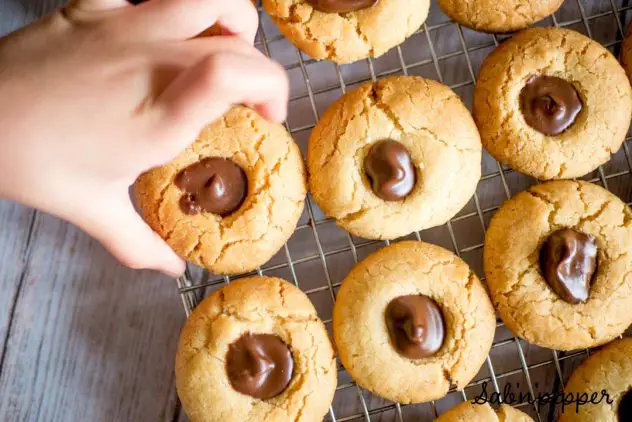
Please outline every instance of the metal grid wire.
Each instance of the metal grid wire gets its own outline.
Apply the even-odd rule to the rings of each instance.
[[[356,64],[341,66],[310,60],[289,44],[276,30],[270,20],[260,8],[262,24],[255,45],[267,55],[282,62],[292,80],[291,112],[286,126],[301,145],[319,118],[319,112],[338,97],[359,84],[395,74],[419,74],[436,79],[450,86],[469,104],[480,60],[503,41],[500,37],[475,33],[452,22],[433,5],[429,19],[412,38],[388,53],[387,66],[381,63],[382,59],[368,59]],[[532,394],[560,391],[574,366],[590,354],[589,350],[566,353],[536,347],[514,337],[499,319],[492,350],[478,376],[461,393],[452,389],[446,398],[421,405],[401,405],[378,398],[356,385],[339,364],[339,383],[334,401],[326,420],[342,422],[355,420],[380,421],[431,420],[455,404],[473,398],[487,382],[488,393],[501,392],[508,383],[522,384],[522,392]],[[311,235],[312,247],[305,247],[305,243],[289,241],[274,259],[254,272],[237,277],[216,277],[191,266],[177,282],[187,316],[204,296],[233,279],[256,274],[281,275],[291,280],[315,302],[316,295],[326,305],[317,308],[327,327],[331,328],[331,311],[344,271],[331,270],[340,265],[332,263],[341,256],[351,256],[350,262],[343,266],[346,270],[364,256],[390,242],[360,240],[335,227],[330,219],[325,218],[308,195],[305,213],[292,237],[303,237],[304,232]],[[407,238],[440,243],[467,261],[481,277],[481,254],[486,223],[502,202],[537,181],[502,166],[487,156],[483,164],[483,175],[471,203],[447,224],[433,233],[417,232]],[[628,13],[632,8],[627,0],[566,0],[559,12],[543,21],[544,26],[569,27],[599,41],[618,56]],[[632,159],[627,139],[612,161],[585,178],[612,191],[627,202],[632,199]],[[555,406],[541,407],[525,402],[512,404],[539,421],[553,420],[557,417]],[[405,62],[415,38],[426,46],[428,57]],[[320,83],[315,89],[313,81],[321,77],[324,63],[335,72],[334,83]],[[447,76],[455,66],[467,75],[462,81],[453,81]],[[299,267],[314,264],[320,267],[319,272],[305,274]],[[359,76],[348,68],[359,66],[365,67]],[[451,51],[442,52],[445,42],[457,47]],[[311,115],[312,121],[306,124],[303,111]],[[545,387],[539,390],[536,379],[542,379]],[[478,37],[476,45],[467,45],[472,37]],[[325,284],[314,283],[314,278],[324,278]],[[486,195],[495,199],[486,207]],[[295,108],[300,115],[295,118],[291,116]],[[337,242],[327,241],[334,236]],[[301,111],[300,103],[307,107]]]

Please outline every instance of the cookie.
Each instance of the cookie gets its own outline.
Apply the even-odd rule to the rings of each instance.
[[[379,396],[399,403],[421,403],[445,397],[452,385],[461,390],[474,378],[487,357],[492,344],[496,325],[494,310],[482,284],[464,261],[445,249],[424,242],[403,241],[377,251],[356,265],[342,283],[333,312],[333,333],[341,362],[355,381],[364,388]]]
[[[320,421],[327,412],[332,401],[337,382],[337,367],[332,345],[324,326],[307,296],[287,281],[270,277],[252,277],[238,280],[216,291],[204,300],[191,314],[181,334],[176,359],[176,386],[184,410],[192,422],[219,421],[253,422]]]
[[[593,354],[578,367],[573,373],[565,388],[565,394],[570,394],[583,402],[580,406],[574,405],[566,407],[558,422],[622,422],[632,420],[632,338],[626,338],[611,343]]]
[[[369,57],[378,57],[402,42],[420,28],[428,16],[430,0],[263,0],[263,6],[284,35],[302,51],[317,60],[327,59],[340,64],[348,63]]]
[[[306,177],[301,153],[289,134],[281,125],[270,123],[248,108],[238,106],[230,110],[223,118],[204,129],[197,140],[170,163],[145,173],[135,182],[135,197],[146,221],[180,256],[217,274],[230,274],[250,271],[267,262],[284,244],[293,232],[304,207],[306,191]]]
[[[533,177],[541,180],[573,178],[583,176],[608,161],[621,145],[627,133],[632,113],[632,89],[623,69],[608,50],[596,42],[574,31],[554,28],[532,28],[524,31],[503,43],[484,60],[474,94],[474,116],[481,134],[483,145],[497,160]]]
[[[533,419],[519,410],[507,405],[503,404],[497,409],[493,409],[488,403],[482,404],[477,404],[470,402],[464,402],[447,411],[434,421],[437,422],[467,422],[471,421],[482,422],[533,422]]]
[[[486,235],[484,251],[484,270],[494,305],[506,325],[518,336],[536,345],[559,350],[570,350],[593,347],[610,341],[625,331],[632,322],[632,212],[621,200],[603,188],[590,183],[574,181],[555,181],[535,186],[506,202],[493,217]]]
[[[458,23],[481,32],[496,33],[504,33],[523,29],[540,20],[552,14],[560,8],[564,0],[504,0],[500,1],[494,0],[438,0],[439,5],[446,15]]]
[[[343,96],[328,109],[312,132],[308,146],[308,162],[310,192],[324,213],[335,220],[339,226],[353,234],[370,239],[392,239],[420,230],[443,224],[456,214],[470,199],[475,191],[481,172],[481,144],[477,129],[468,111],[456,94],[447,87],[435,81],[409,76],[394,76],[372,83],[365,84]]]

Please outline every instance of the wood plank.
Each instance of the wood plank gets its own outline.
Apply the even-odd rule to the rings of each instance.
[[[0,226],[2,233],[0,240],[0,287],[4,293],[0,297],[0,366],[0,414],[3,420],[172,420],[177,401],[174,388],[173,361],[177,336],[184,317],[173,281],[148,272],[136,273],[121,267],[96,243],[75,228],[49,216],[44,216],[34,232],[32,247],[27,249],[29,229],[35,215],[33,211],[8,202],[0,202]],[[5,0],[0,3],[0,35],[8,33],[50,12],[66,0]],[[33,255],[32,265],[25,267],[26,257]]]
[[[0,414],[4,420],[171,420],[175,406],[173,364],[178,334],[185,318],[173,280],[150,272],[136,272],[123,268],[96,242],[74,227],[52,217],[44,215],[38,219],[32,241],[30,265],[25,269],[22,293],[16,307],[0,383]]]
[[[59,6],[67,3],[67,0],[2,0],[0,3],[0,36],[13,31],[49,13],[54,10]]]
[[[5,349],[5,344],[18,293],[25,260],[27,241],[34,212],[26,208],[8,201],[0,201],[0,290],[3,294],[0,294],[0,373],[2,369],[2,365]]]

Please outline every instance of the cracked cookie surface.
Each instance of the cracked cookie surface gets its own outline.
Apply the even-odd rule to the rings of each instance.
[[[324,213],[333,218],[340,227],[358,236],[371,239],[393,239],[420,230],[443,224],[456,214],[470,199],[475,191],[481,172],[481,145],[480,138],[472,117],[457,95],[447,87],[435,81],[409,76],[396,76],[363,85],[343,96],[328,109],[312,132],[308,146],[308,163],[310,192]],[[412,191],[404,200],[388,202],[378,197],[372,189],[364,170],[364,161],[372,145],[387,138],[401,143],[408,150],[416,171],[417,181]],[[446,115],[456,122],[446,121]]]
[[[248,108],[239,106],[231,109],[223,118],[204,129],[197,140],[172,162],[143,174],[135,184],[135,197],[146,221],[180,256],[217,274],[230,274],[250,271],[268,261],[283,245],[292,234],[303,210],[306,191],[306,176],[301,153],[291,137],[281,125],[270,123]],[[190,215],[184,213],[178,204],[183,192],[175,185],[174,180],[181,170],[208,157],[222,157],[231,159],[243,169],[248,179],[248,193],[241,207],[229,216],[223,218],[218,215],[206,212]]]
[[[334,309],[333,318],[334,338],[342,364],[358,384],[377,395],[401,403],[420,403],[444,397],[453,384],[461,390],[473,379],[488,355],[494,335],[496,323],[495,313],[484,287],[465,262],[443,248],[421,242],[403,241],[379,250],[356,265],[342,283]],[[445,321],[445,339],[441,348],[434,356],[420,359],[409,359],[398,353],[390,340],[385,317],[387,306],[393,299],[407,295],[424,295],[434,300],[441,310]]]
[[[608,404],[604,398],[599,404],[589,403],[579,407],[579,411],[572,405],[559,417],[559,422],[622,422],[630,420],[624,417],[618,418],[617,413],[622,397],[632,389],[632,338],[627,338],[616,340],[592,354],[574,371],[565,388],[565,394],[573,393],[576,398],[587,392],[588,398],[584,397],[588,401],[593,393],[597,392],[596,401],[602,398],[601,390],[607,392],[612,403]],[[627,414],[627,418],[631,415]]]
[[[381,0],[373,6],[366,9],[345,13],[326,13],[314,9],[307,0],[263,0],[263,6],[285,36],[300,49],[313,58],[319,60],[326,59],[341,64],[348,63],[369,57],[378,57],[402,42],[420,28],[428,16],[430,0]]]
[[[180,337],[176,361],[176,380],[178,393],[186,413],[193,422],[219,421],[254,422],[320,421],[327,412],[333,398],[337,382],[336,360],[331,343],[323,323],[318,319],[316,311],[307,296],[293,285],[281,279],[269,277],[253,277],[238,280],[216,291],[202,302],[189,317]],[[277,396],[270,399],[260,400],[238,392],[232,388],[225,366],[225,359],[230,345],[246,333],[275,335],[289,347],[294,361],[293,376],[287,388]]]
[[[469,422],[473,421],[480,422],[533,422],[533,419],[523,412],[508,405],[503,404],[497,409],[493,409],[488,403],[482,404],[478,404],[470,402],[464,402],[447,411],[434,421],[437,422]]]
[[[583,176],[609,160],[622,144],[630,124],[632,109],[632,89],[623,69],[612,54],[602,46],[581,34],[570,30],[550,28],[533,28],[524,31],[504,42],[484,61],[474,93],[474,114],[484,147],[498,160],[519,171],[541,180],[573,178]],[[555,136],[546,135],[528,125],[522,112],[520,99],[522,90],[533,76],[548,76],[560,78],[572,84],[580,97],[582,109],[571,126],[560,134]]]
[[[525,28],[534,23],[554,13],[562,4],[564,0],[438,0],[439,5],[446,15],[458,23],[482,32],[497,33],[510,32]]]
[[[586,182],[556,181],[535,186],[506,202],[492,219],[485,239],[484,264],[486,279],[495,307],[509,329],[529,342],[544,347],[561,350],[570,350],[592,347],[606,343],[624,332],[632,322],[632,212],[620,199],[601,187]],[[565,227],[595,237],[598,249],[598,265],[592,283],[588,299],[585,303],[571,304],[561,299],[549,286],[542,275],[539,258],[540,249],[550,235]]]

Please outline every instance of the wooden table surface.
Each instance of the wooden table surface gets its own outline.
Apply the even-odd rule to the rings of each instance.
[[[149,272],[136,272],[123,268],[96,242],[76,228],[50,216],[7,202],[0,201],[0,421],[177,421],[183,418],[175,396],[173,364],[178,335],[185,318],[174,280]],[[455,224],[459,245],[444,226],[421,234],[424,240],[449,248],[451,244],[480,276],[485,224],[507,195],[516,193],[536,182],[516,172],[504,174],[508,185],[504,191],[496,162],[486,155],[483,161],[483,177],[477,189],[478,201],[468,204]],[[473,43],[468,55],[453,54],[460,41],[454,27],[437,24],[446,18],[432,12],[429,21],[436,25],[427,38],[442,48],[435,54],[443,56],[434,63],[424,61],[423,51],[434,51],[423,45],[426,34],[415,37],[402,49],[408,62],[422,62],[410,71],[436,80],[442,77],[470,105],[473,83],[469,56],[473,57],[474,70],[493,46],[485,45],[485,35],[466,30],[465,39]],[[322,224],[317,229],[297,231],[288,244],[296,261],[305,258],[296,268],[303,288],[314,288],[311,297],[323,321],[331,319],[331,299],[322,287],[327,273],[335,284],[341,281],[353,263],[351,252],[332,252],[327,263],[305,257],[321,253],[316,233],[326,241],[325,251],[342,250],[348,239],[345,233],[329,224]],[[555,352],[517,341],[505,327],[499,327],[490,358],[502,389],[504,384],[525,382],[551,386],[557,375],[565,380],[584,356],[558,354],[564,360],[558,368],[551,359]],[[632,20],[632,3],[628,0],[566,0],[557,20],[581,32],[590,25],[594,37],[617,53],[620,39],[612,15],[606,12],[615,4],[625,25]],[[276,35],[269,19],[261,21],[270,39],[276,39],[270,49],[273,57],[286,66],[297,96],[290,104],[288,123],[300,146],[305,144],[313,115],[294,47]],[[48,13],[66,0],[0,0],[0,35],[6,34]],[[342,371],[338,381],[344,385],[334,401],[338,419],[361,413],[364,406],[375,411],[370,420],[381,422],[396,421],[395,411],[382,412],[388,403],[367,394],[362,399]],[[587,177],[605,185],[627,203],[632,202],[632,158],[622,148],[602,170]],[[306,66],[313,83],[321,88],[338,80],[331,64],[323,62]],[[404,408],[405,421],[431,420],[437,409],[424,405]],[[343,67],[341,75],[348,81],[368,78],[365,63]],[[328,87],[315,96],[316,106],[320,112],[341,93]],[[387,55],[374,63],[377,71],[397,67],[397,55]],[[443,411],[463,399],[455,392],[436,405]],[[541,420],[553,420],[554,409],[541,408]],[[293,279],[286,269],[267,273]],[[523,378],[524,367],[531,368],[530,378]],[[470,398],[478,392],[475,387],[467,391]],[[627,139],[627,151],[632,151],[632,138]],[[373,244],[360,251],[368,254]],[[486,366],[479,375],[486,378]]]
[[[95,241],[76,228],[55,218],[6,201],[0,201],[0,421],[172,421],[178,417],[174,384],[173,364],[178,335],[184,320],[184,312],[173,280],[151,272],[136,272],[122,267]],[[0,36],[10,32],[53,10],[62,0],[0,0]]]

